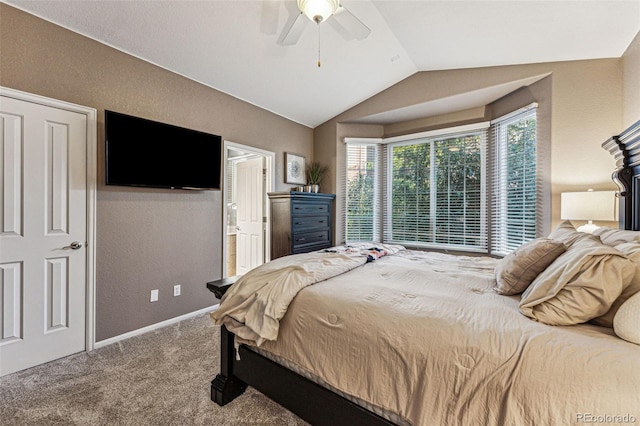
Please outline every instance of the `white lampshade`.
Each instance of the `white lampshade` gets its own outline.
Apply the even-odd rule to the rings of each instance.
[[[617,200],[615,196],[615,191],[586,191],[584,192],[566,192],[561,194],[561,219],[566,220],[587,220],[591,226],[591,232],[597,227],[590,222],[595,221],[617,221]],[[589,232],[588,228],[583,231]]]
[[[327,19],[337,10],[339,4],[338,0],[297,0],[298,8],[311,20],[318,23]]]

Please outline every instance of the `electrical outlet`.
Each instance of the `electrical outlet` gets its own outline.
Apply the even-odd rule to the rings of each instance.
[[[173,296],[180,296],[181,294],[181,285],[174,285],[173,292]]]
[[[159,290],[157,289],[153,289],[155,290],[151,290],[150,301],[150,302],[154,302],[158,301],[159,294]]]

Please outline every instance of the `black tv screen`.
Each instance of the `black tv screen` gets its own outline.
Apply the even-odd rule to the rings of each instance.
[[[220,189],[221,177],[221,136],[215,135],[106,110],[105,115],[106,159],[106,185],[137,186],[178,189]]]

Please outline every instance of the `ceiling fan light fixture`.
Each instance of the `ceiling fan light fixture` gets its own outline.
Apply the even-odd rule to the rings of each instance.
[[[319,24],[321,22],[330,17],[337,9],[339,5],[339,0],[297,0],[298,7],[302,13],[303,13],[311,20]]]

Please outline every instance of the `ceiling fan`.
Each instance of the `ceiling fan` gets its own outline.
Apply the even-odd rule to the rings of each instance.
[[[279,40],[279,44],[287,46],[294,45],[298,42],[310,19],[318,25],[330,18],[350,36],[359,40],[364,39],[370,34],[371,30],[341,4],[339,0],[297,0],[297,5],[300,13],[284,28]]]

